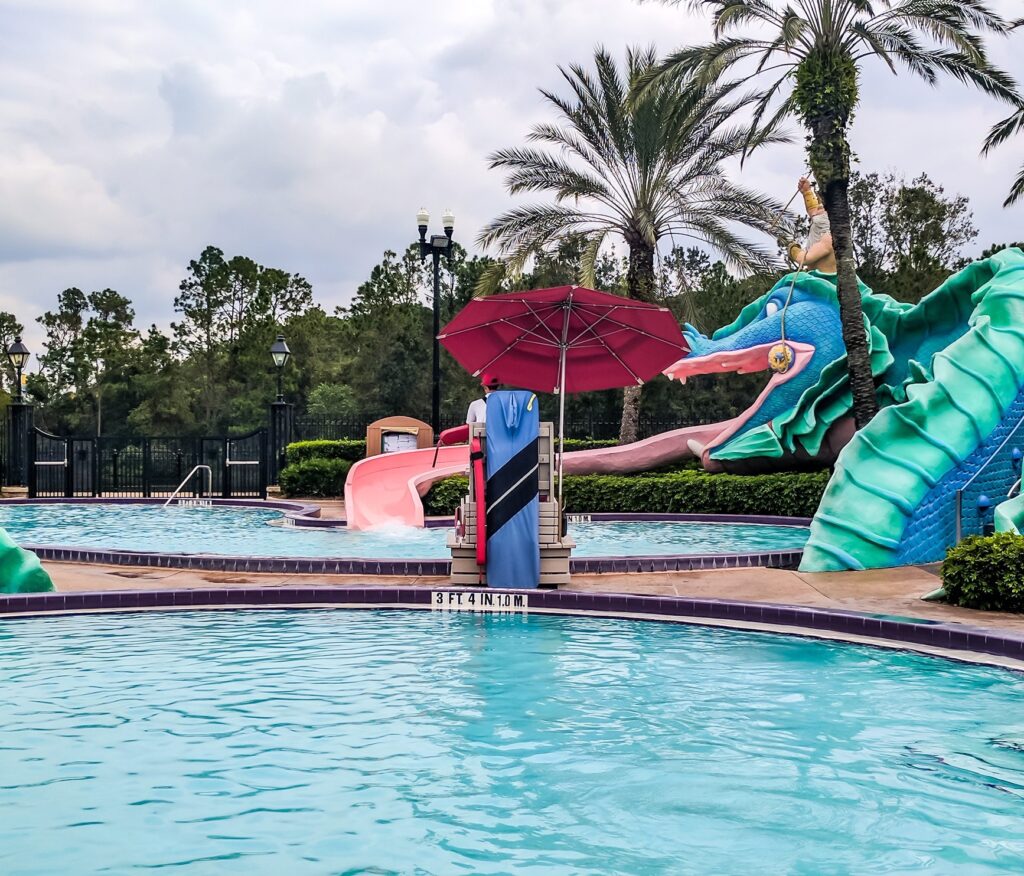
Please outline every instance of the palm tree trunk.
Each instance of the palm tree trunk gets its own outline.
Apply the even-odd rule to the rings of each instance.
[[[630,298],[651,302],[655,300],[655,248],[640,236],[640,235],[626,239],[630,249],[627,276],[627,290]],[[624,388],[622,415],[620,424],[619,443],[623,444],[635,442],[639,436],[639,415],[642,387],[638,385]]]
[[[849,178],[832,179],[825,185],[824,200],[830,223],[837,266],[837,288],[843,337],[847,352],[847,364],[853,399],[853,413],[857,428],[862,429],[878,412],[867,333],[865,329],[861,297],[856,271],[848,190]]]

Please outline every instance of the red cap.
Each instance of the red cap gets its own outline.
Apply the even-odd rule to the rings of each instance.
[[[500,381],[496,375],[484,373],[480,377],[481,386],[486,388],[495,389],[500,385]]]

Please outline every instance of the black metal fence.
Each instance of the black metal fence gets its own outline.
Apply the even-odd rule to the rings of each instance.
[[[30,497],[150,497],[169,496],[196,466],[209,467],[195,473],[180,495],[265,498],[268,475],[267,432],[261,429],[239,437],[185,438],[161,437],[89,437],[57,436],[34,428],[29,438],[28,492]]]
[[[258,429],[244,435],[211,437],[57,436],[32,426],[32,416],[13,419],[8,411],[6,428],[0,428],[0,481],[11,486],[27,485],[31,497],[81,497],[86,496],[157,497],[170,495],[196,465],[209,467],[209,479],[203,470],[192,477],[182,495],[197,496],[201,493],[224,497],[265,497],[268,484],[275,480],[286,443],[299,440],[365,438],[367,427],[383,415],[373,412],[350,416],[306,414],[293,417],[291,405],[271,406],[270,429]],[[566,437],[576,438],[617,439],[620,426],[619,417],[577,410],[566,415]],[[697,424],[691,419],[640,417],[639,434],[641,438]],[[442,417],[442,429],[462,424],[463,415]],[[22,435],[20,457],[14,453],[16,435]]]

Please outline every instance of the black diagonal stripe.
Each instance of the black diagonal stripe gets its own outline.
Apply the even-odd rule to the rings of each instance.
[[[496,533],[513,517],[534,499],[538,496],[539,487],[538,480],[539,467],[536,466],[523,477],[522,481],[509,492],[499,502],[496,496],[496,504],[488,508],[486,515],[487,537],[489,538]]]
[[[538,464],[538,440],[536,438],[521,449],[498,470],[487,479],[486,490],[488,504],[499,499],[514,486],[530,469]]]

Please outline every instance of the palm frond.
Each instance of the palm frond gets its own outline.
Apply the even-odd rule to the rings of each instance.
[[[602,198],[608,195],[607,187],[603,181],[562,159],[541,151],[527,148],[498,150],[489,157],[489,166],[493,169],[503,168],[511,171],[505,183],[512,194],[527,191],[553,191],[557,200],[572,198],[593,197]]]
[[[1015,180],[1010,193],[1003,206],[1008,207],[1012,206],[1022,199],[1024,199],[1024,165]]]
[[[596,266],[600,250],[608,233],[604,230],[599,230],[589,236],[580,258],[580,271],[579,280],[582,285],[591,288],[596,288],[597,284],[596,273]]]
[[[1013,136],[1019,133],[1024,133],[1024,104],[1017,112],[996,124],[987,136],[983,149],[983,154],[987,154],[995,147],[1005,142]]]

